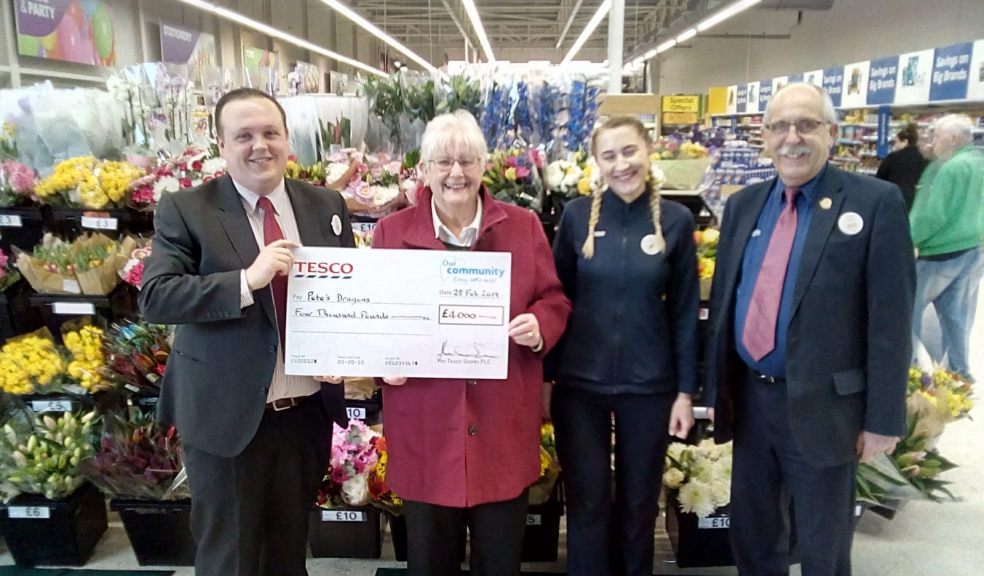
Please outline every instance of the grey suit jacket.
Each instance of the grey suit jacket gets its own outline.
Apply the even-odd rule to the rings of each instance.
[[[904,202],[899,189],[893,184],[827,167],[818,189],[818,204],[814,209],[796,280],[793,309],[787,336],[787,412],[795,442],[805,456],[819,466],[840,465],[855,458],[855,444],[861,430],[886,435],[903,435],[906,429],[905,404],[907,373],[911,358],[911,323],[915,285],[914,257]],[[716,399],[715,437],[720,441],[730,440],[735,419],[755,416],[735,413],[734,393],[747,376],[747,369],[736,353],[734,333],[735,298],[746,243],[753,230],[774,180],[749,186],[728,199],[723,220],[711,297],[710,331],[707,348],[705,392]],[[846,213],[859,215],[864,226],[855,234],[847,234],[837,222]]]
[[[263,415],[268,389],[277,359],[278,334],[271,292],[266,287],[253,292],[254,305],[240,308],[240,274],[260,253],[233,181],[227,175],[192,189],[162,196],[156,214],[152,254],[146,260],[139,306],[145,318],[151,322],[177,325],[172,351],[163,380],[157,415],[162,421],[175,424],[185,444],[226,458],[240,454],[254,436]],[[343,198],[337,192],[288,179],[286,185],[303,245],[314,246],[354,247],[354,238]],[[321,392],[330,416],[339,423],[346,423],[342,386],[324,385]],[[330,223],[335,214],[342,220],[341,234],[335,234]]]

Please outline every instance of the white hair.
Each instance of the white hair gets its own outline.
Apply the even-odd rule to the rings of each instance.
[[[436,155],[441,155],[454,145],[463,146],[478,159],[483,167],[487,161],[488,155],[486,139],[474,116],[466,110],[458,110],[454,112],[438,115],[427,124],[421,140],[421,161],[427,163],[434,159]]]
[[[949,114],[938,119],[933,125],[933,129],[934,133],[937,137],[944,134],[956,136],[957,147],[961,147],[973,141],[973,122],[967,115],[961,114]]]
[[[832,99],[828,93],[822,88],[810,83],[798,82],[785,85],[773,94],[765,110],[763,123],[769,124],[771,120],[773,106],[776,96],[790,89],[799,89],[806,88],[814,90],[822,99],[823,107],[823,117],[825,121],[831,124],[837,124],[838,120]]]

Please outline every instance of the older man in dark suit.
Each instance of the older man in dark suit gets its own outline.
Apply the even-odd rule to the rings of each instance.
[[[287,274],[293,264],[292,249],[301,245],[354,247],[353,235],[344,202],[338,193],[283,178],[288,155],[287,127],[283,109],[270,96],[250,88],[228,92],[217,104],[215,114],[220,153],[228,164],[228,176],[161,198],[156,217],[152,256],[147,259],[139,306],[148,321],[178,325],[161,392],[159,418],[175,424],[183,440],[192,498],[192,527],[197,544],[196,573],[208,576],[305,576],[307,517],[329,457],[332,420],[345,424],[342,388],[307,377],[285,375],[283,354]]]
[[[707,355],[707,391],[716,398],[716,437],[720,442],[734,437],[731,534],[736,561],[742,574],[757,576],[788,575],[790,499],[794,507],[799,552],[804,576],[849,575],[856,464],[892,450],[905,429],[905,395],[910,346],[909,338],[914,289],[914,263],[904,201],[896,185],[841,171],[826,162],[837,129],[835,112],[828,96],[813,85],[791,84],[773,95],[764,115],[767,153],[773,158],[779,178],[750,186],[730,197],[724,214],[711,299],[711,331]]]

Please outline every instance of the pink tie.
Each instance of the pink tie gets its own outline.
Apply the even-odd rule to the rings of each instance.
[[[286,275],[276,274],[271,283],[282,352],[285,347],[285,334],[287,287],[288,280]],[[263,211],[264,216],[263,221],[264,243],[268,245],[273,242],[285,238],[275,217],[276,213],[271,201],[266,197],[261,197],[257,204]]]
[[[775,226],[762,262],[752,295],[743,330],[742,342],[748,352],[754,360],[758,361],[774,349],[777,323],[783,288],[797,226],[797,214],[795,199],[799,191],[799,187],[787,187],[784,192],[786,197],[786,204]]]

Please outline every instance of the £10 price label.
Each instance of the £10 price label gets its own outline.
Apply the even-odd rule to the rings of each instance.
[[[364,421],[366,418],[366,409],[361,407],[347,407],[346,409],[348,418],[351,419]]]
[[[699,519],[698,529],[725,529],[730,527],[730,517],[724,516],[726,517],[712,517]]]
[[[365,515],[362,511],[342,510],[322,510],[322,522],[361,522],[365,521]]]

